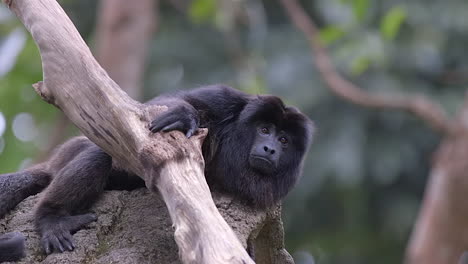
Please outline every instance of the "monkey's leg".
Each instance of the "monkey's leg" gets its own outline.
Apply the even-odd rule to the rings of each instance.
[[[28,197],[36,194],[43,190],[49,183],[51,179],[51,175],[45,170],[43,165],[39,165],[30,169],[14,173],[0,175],[0,218],[1,218],[23,200]]]
[[[92,144],[84,149],[72,160],[65,165],[62,169],[58,171],[48,188],[45,190],[44,195],[36,210],[35,221],[36,227],[41,235],[41,243],[46,253],[49,254],[55,250],[61,252],[65,250],[72,251],[75,247],[72,240],[72,233],[77,231],[87,224],[97,219],[95,215],[90,213],[74,215],[90,206],[102,192],[111,170],[112,162],[112,158],[100,149],[96,145]]]
[[[50,158],[41,164],[36,165],[26,170],[14,173],[0,175],[0,218],[4,216],[7,212],[15,207],[19,203],[26,198],[30,196],[38,193],[48,186],[53,176],[69,162],[75,158],[81,151],[95,144],[84,137],[77,137],[68,141],[62,145],[56,148]]]

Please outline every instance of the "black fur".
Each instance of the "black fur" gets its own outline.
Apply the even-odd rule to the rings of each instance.
[[[178,130],[182,131],[189,137],[200,127],[209,127],[209,134],[203,145],[203,154],[206,164],[205,173],[207,180],[211,187],[219,188],[256,207],[264,208],[279,202],[291,189],[301,174],[303,158],[312,139],[312,122],[295,108],[285,106],[278,97],[267,95],[252,96],[226,86],[210,86],[176,94],[160,96],[148,102],[148,104],[168,105],[169,110],[155,118],[150,125],[151,132]],[[26,197],[40,191],[52,179],[36,210],[35,221],[37,229],[41,234],[43,248],[47,254],[56,251],[73,250],[75,246],[71,234],[97,218],[91,214],[83,214],[105,187],[115,189],[131,189],[144,186],[144,182],[137,176],[117,168],[110,157],[93,143],[83,136],[69,141],[57,149],[48,162],[26,171],[10,174],[0,175],[0,217]],[[12,178],[20,177],[18,181]],[[0,255],[2,254],[0,241]]]
[[[12,232],[0,236],[0,262],[13,261],[17,261],[25,256],[24,250],[25,246],[25,237],[21,233],[17,232]]]
[[[212,161],[207,164],[207,177],[209,181],[219,184],[228,192],[234,194],[256,206],[261,208],[273,205],[285,196],[291,189],[301,174],[303,157],[308,147],[311,137],[311,128],[306,117],[293,109],[285,107],[277,97],[269,96],[259,96],[250,101],[240,114],[238,119],[222,127],[215,135],[215,139],[220,139],[214,143],[219,145]],[[248,165],[249,154],[252,148],[257,144],[255,137],[257,125],[274,124],[277,130],[283,131],[293,139],[285,149],[276,148],[281,152],[278,163],[273,172],[262,173]]]

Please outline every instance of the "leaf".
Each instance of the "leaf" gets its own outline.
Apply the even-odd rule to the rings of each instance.
[[[369,5],[369,0],[340,0],[341,3],[352,7],[353,12],[355,17],[358,21],[362,21],[364,19],[368,9]]]
[[[359,75],[366,71],[369,68],[371,61],[369,57],[359,57],[355,59],[354,59],[351,64],[351,73],[354,75]]]
[[[353,0],[353,11],[354,15],[358,21],[362,21],[364,19],[368,9],[369,5],[369,0]]]
[[[216,0],[195,0],[194,2],[193,0],[189,9],[189,14],[193,21],[197,23],[200,23],[212,20],[215,17],[216,13]]]
[[[334,26],[328,26],[326,27],[321,29],[319,33],[319,37],[323,44],[326,45],[332,44],[334,42],[341,38],[345,33],[341,28]]]
[[[381,33],[385,39],[390,40],[394,39],[398,33],[400,28],[402,24],[405,20],[407,16],[407,14],[404,8],[400,6],[396,6],[389,10],[386,15],[382,18],[380,29]]]

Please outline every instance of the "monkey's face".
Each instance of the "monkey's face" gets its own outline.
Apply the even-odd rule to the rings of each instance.
[[[220,140],[213,159],[208,165],[207,170],[208,177],[220,185],[226,190],[241,197],[254,205],[262,208],[269,206],[282,199],[291,189],[301,174],[303,158],[312,138],[312,124],[310,120],[296,109],[292,107],[285,106],[279,98],[274,96],[253,96],[234,122],[223,128],[216,137]]]
[[[281,177],[287,172],[293,174],[300,169],[300,164],[311,140],[312,126],[311,122],[301,113],[296,108],[285,106],[281,100],[274,96],[259,96],[246,106],[240,117],[240,122],[243,123],[244,131],[244,135],[248,135],[242,143],[249,144],[248,159],[248,165],[254,172],[262,176],[275,177]]]
[[[258,170],[262,174],[273,174],[277,169],[281,157],[287,150],[289,146],[289,136],[285,132],[278,129],[274,124],[260,123],[255,126],[255,136],[249,156],[249,164],[254,170]]]

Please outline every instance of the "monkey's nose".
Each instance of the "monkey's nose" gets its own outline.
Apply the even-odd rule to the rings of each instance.
[[[266,153],[267,151],[267,154],[271,154],[272,155],[276,152],[273,148],[266,146],[263,147],[263,148]]]

